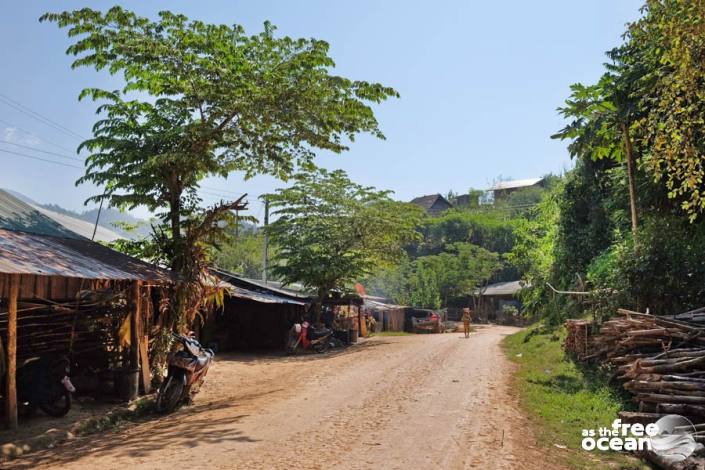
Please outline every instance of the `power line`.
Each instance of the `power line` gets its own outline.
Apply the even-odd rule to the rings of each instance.
[[[0,139],[0,143],[2,143],[19,147],[39,152],[51,155],[83,162],[84,160],[78,157],[75,157],[63,154],[45,150],[30,146],[9,141]]]
[[[13,155],[32,159],[60,165],[79,169],[83,169],[83,167],[62,162],[46,159],[39,157],[26,154],[3,149],[0,149],[0,152]]]
[[[240,193],[219,188],[201,185],[200,184],[200,188],[206,189],[208,190],[217,191],[223,193],[229,193],[236,196],[240,196],[245,193]]]
[[[66,127],[39,113],[34,111],[26,106],[13,99],[8,97],[0,92],[0,102],[56,130],[63,133],[68,136],[80,140],[87,140],[86,138]]]
[[[0,123],[10,126],[11,129],[15,129],[20,131],[32,137],[63,150],[68,152],[72,152],[72,150],[65,147],[57,143],[43,137],[40,137],[33,132],[29,131],[25,129],[2,119],[0,119]]]
[[[206,190],[200,188],[199,191],[204,194],[206,195],[223,198],[230,200],[233,200],[238,198],[242,196],[244,193],[229,195],[231,194],[223,194],[218,192]]]

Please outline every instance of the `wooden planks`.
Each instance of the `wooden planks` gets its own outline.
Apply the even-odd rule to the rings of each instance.
[[[133,400],[137,397],[139,389],[139,372],[140,354],[139,352],[141,340],[140,330],[142,301],[140,293],[141,281],[133,281],[130,287],[130,355],[129,388],[128,399]]]
[[[145,395],[151,393],[151,376],[149,363],[148,350],[149,337],[145,335],[140,342],[140,349],[141,387]]]
[[[17,359],[17,305],[19,296],[20,282],[20,275],[16,274],[9,274],[9,281],[8,314],[7,345],[7,362],[5,403],[6,405],[6,424],[9,429],[16,429],[18,425],[17,406],[16,375]]]

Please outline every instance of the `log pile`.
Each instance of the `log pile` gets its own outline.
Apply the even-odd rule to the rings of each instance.
[[[586,359],[595,358],[600,358],[616,362],[648,357],[678,348],[693,346],[705,347],[705,328],[699,325],[664,317],[618,309],[621,316],[604,322],[600,329],[600,334],[592,337],[592,345],[593,349]]]
[[[594,359],[613,367],[616,377],[639,405],[639,411],[643,413],[668,414],[679,414],[700,422],[705,421],[705,325],[676,319],[679,315],[663,317],[620,309],[619,316],[603,323],[598,335],[589,335],[589,326],[585,327],[579,321],[571,321],[565,325],[569,333],[565,345],[567,351],[574,353],[582,360]],[[686,313],[695,317],[700,311]],[[587,332],[587,338],[583,338],[583,329]],[[583,344],[587,345],[583,354]]]
[[[565,324],[567,332],[566,338],[563,345],[565,351],[575,356],[578,360],[582,360],[588,356],[592,350],[592,342],[593,336],[590,335],[591,323],[586,320],[567,320]]]

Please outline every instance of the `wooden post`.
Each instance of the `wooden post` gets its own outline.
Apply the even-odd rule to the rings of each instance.
[[[140,344],[142,339],[140,334],[141,308],[140,287],[141,281],[133,281],[130,298],[130,316],[130,368],[128,372],[128,400],[133,400],[137,398],[139,389]]]
[[[10,274],[8,313],[7,344],[6,394],[6,424],[9,429],[15,429],[18,427],[17,404],[16,379],[16,371],[17,363],[16,359],[17,349],[17,306],[19,294],[20,278],[20,274]]]
[[[149,337],[145,335],[140,343],[140,363],[141,373],[140,378],[142,389],[144,394],[148,394],[151,393],[151,375],[149,363],[148,350]]]

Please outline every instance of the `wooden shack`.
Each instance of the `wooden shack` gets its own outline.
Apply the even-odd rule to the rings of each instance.
[[[0,190],[0,357],[4,357],[4,388],[5,416],[8,427],[17,427],[16,370],[23,360],[40,355],[67,355],[72,362],[91,366],[122,367],[128,372],[128,398],[136,397],[140,378],[147,391],[150,385],[146,335],[148,323],[153,321],[150,289],[167,287],[174,280],[170,272],[107,248],[75,233],[4,191]],[[121,341],[118,333],[128,331]]]
[[[385,299],[366,296],[364,302],[364,307],[365,311],[372,314],[375,318],[377,331],[381,331],[400,332],[405,331],[406,317],[406,313],[411,308],[404,306],[396,305],[384,302]]]
[[[508,281],[488,285],[475,291],[473,297],[473,315],[479,318],[473,318],[473,322],[479,320],[483,322],[506,323],[512,323],[514,319],[508,317],[505,311],[505,306],[511,306],[515,308],[517,312],[521,312],[522,306],[519,296],[520,291],[525,287],[525,283],[521,281]]]
[[[213,269],[210,271],[224,281],[227,292],[222,310],[215,311],[207,318],[200,335],[204,343],[222,350],[267,350],[284,348],[287,334],[291,326],[302,319],[311,306],[311,298],[300,293],[282,288],[275,284],[270,285],[261,281],[248,279],[223,270]]]

